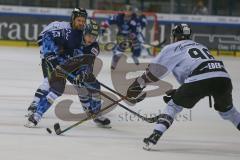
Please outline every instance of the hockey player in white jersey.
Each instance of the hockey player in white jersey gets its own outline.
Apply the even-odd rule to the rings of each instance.
[[[38,40],[38,44],[40,48],[40,52],[41,62],[43,74],[44,79],[41,85],[40,85],[35,93],[33,101],[29,107],[27,108],[28,112],[27,116],[29,117],[31,115],[36,111],[36,107],[41,98],[47,94],[49,89],[48,75],[51,71],[51,70],[47,65],[43,55],[42,46],[42,40],[43,36],[46,32],[55,30],[64,29],[74,29],[83,30],[85,26],[87,18],[88,15],[86,10],[82,8],[74,8],[71,15],[71,19],[70,22],[64,22],[66,21],[58,22],[60,21],[55,21],[51,23],[47,26],[44,29],[39,35]]]
[[[208,48],[203,45],[191,40],[190,38],[191,34],[191,29],[185,24],[181,24],[175,26],[172,30],[173,43],[164,47],[157,57],[149,65],[145,73],[133,82],[128,89],[127,93],[127,97],[131,98],[136,97],[140,94],[147,84],[158,81],[171,72],[172,72],[177,80],[181,85],[177,90],[170,92],[171,96],[168,100],[166,108],[164,109],[159,118],[152,134],[143,140],[146,146],[145,149],[149,149],[150,145],[155,145],[166,130],[170,127],[174,120],[174,117],[185,108],[190,109],[201,99],[207,96],[212,96],[214,100],[214,107],[215,109],[223,119],[230,121],[239,131],[240,129],[240,114],[233,104],[232,97],[232,85],[230,77],[226,70],[222,61],[216,60],[210,54]]]

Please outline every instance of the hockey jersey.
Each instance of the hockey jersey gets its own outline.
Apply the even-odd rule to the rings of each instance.
[[[148,24],[146,16],[142,14],[142,16],[141,14],[138,18],[137,16],[138,26],[138,32],[142,32],[142,31],[147,25]]]
[[[73,59],[77,58],[81,59],[81,66],[80,66],[78,71],[76,72],[82,72],[80,71],[89,72],[93,72],[93,70],[94,62],[96,58],[99,54],[100,50],[99,46],[97,42],[92,43],[91,45],[87,45],[87,46],[83,44],[79,49],[75,49],[74,53],[72,57]]]
[[[209,52],[208,48],[202,45],[191,40],[183,40],[171,44],[164,47],[157,57],[151,62],[154,64],[159,64],[166,68],[167,72],[157,77],[162,78],[170,72],[172,72],[175,77],[180,84],[193,82],[205,79],[216,77],[230,77],[224,67],[223,62],[215,59]],[[152,71],[154,75],[154,71]]]
[[[60,21],[55,21],[51,23],[44,28],[43,31],[39,34],[37,42],[40,48],[40,57],[43,58],[42,52],[43,54],[42,46],[42,42],[43,36],[46,32],[55,30],[66,29],[71,29],[71,26],[69,22],[63,22],[65,21],[59,22]]]
[[[108,24],[110,25],[114,24],[117,25],[118,29],[118,34],[120,34],[127,35],[131,33],[137,33],[137,22],[136,18],[133,17],[129,20],[124,20],[125,14],[121,14],[123,13],[119,14],[115,16],[110,17],[107,21]]]
[[[46,31],[42,36],[42,45],[41,52],[43,57],[49,56],[47,55],[50,54],[55,54],[59,56],[60,58],[65,59],[72,57],[76,50],[77,50],[81,47],[83,38],[83,31],[79,30],[71,29],[60,29],[56,30]]]
[[[41,46],[42,42],[42,38],[43,34],[47,32],[48,31],[57,30],[67,28],[65,29],[70,29],[71,27],[70,23],[68,22],[63,22],[65,21],[59,22],[60,21],[55,21],[51,23],[45,27],[44,27],[43,31],[39,34],[38,39],[38,45]]]

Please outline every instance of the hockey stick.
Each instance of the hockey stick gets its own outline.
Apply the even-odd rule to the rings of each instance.
[[[127,107],[118,102],[117,103],[118,105],[128,111],[137,116],[143,120],[150,123],[154,123],[156,121],[156,117],[148,118],[143,116],[132,110],[131,110]],[[107,98],[113,102],[117,102],[109,96],[97,89],[90,86],[86,83],[83,84],[88,88],[92,90],[94,90],[98,92],[102,95]],[[121,94],[112,89],[98,81],[102,86],[108,89],[114,93],[120,96],[122,100],[127,98],[126,97]],[[63,69],[59,66],[56,67],[56,68],[62,71],[65,75],[69,76],[74,79],[75,79],[75,76],[70,73],[69,73]],[[143,94],[134,100],[134,102],[139,102],[143,100],[146,97],[146,93]]]
[[[134,99],[130,99],[125,96],[124,96],[117,92],[112,89],[111,90],[111,91],[118,95],[122,98],[128,101],[129,101],[129,102],[134,104],[139,102],[143,100],[146,96],[146,93],[143,94],[139,96]],[[57,66],[56,69],[60,70],[62,72],[67,76],[71,77],[73,79],[77,78],[76,77],[76,76],[68,72],[59,66]],[[101,91],[88,85],[87,83],[83,82],[84,85],[89,89],[94,90],[100,93],[101,93]],[[107,87],[110,91],[110,88],[105,85],[104,84],[105,89]],[[103,84],[98,81],[100,84],[100,85],[104,85]]]
[[[122,97],[118,100],[116,101],[102,92],[99,93],[104,96],[113,102],[113,103],[104,108],[97,113],[95,114],[93,114],[87,117],[72,125],[63,130],[62,131],[59,123],[55,123],[54,126],[54,130],[57,135],[59,135],[71,129],[88,120],[96,118],[98,114],[100,114],[109,108],[116,104],[117,104],[126,110],[140,118],[145,121],[149,123],[153,123],[156,122],[159,116],[154,117],[150,118],[145,117],[131,110],[125,106],[120,103],[118,103],[124,99],[124,97]]]
[[[128,111],[134,115],[149,123],[153,123],[157,121],[159,117],[159,114],[158,116],[147,118],[149,117],[145,117],[134,111],[130,109],[124,105],[118,102],[117,103],[118,105],[124,109]],[[126,96],[124,96],[118,92],[114,90],[109,87],[98,81],[100,84],[100,85],[116,94],[121,97],[122,100],[126,99]],[[107,98],[113,102],[114,102],[116,101],[104,93],[100,91],[100,94]],[[145,99],[146,93],[145,93],[141,96],[139,97],[143,98],[144,97]],[[142,98],[141,100],[143,100]]]
[[[141,43],[142,46],[147,49],[150,48],[154,47],[159,48],[164,44],[166,43],[166,39],[165,39],[161,42],[160,42],[157,40],[152,42],[148,44],[149,43]],[[108,43],[104,44],[103,43],[104,47],[103,46],[104,50],[109,51],[111,51],[115,49],[118,44],[114,42],[106,42]],[[129,41],[124,41],[120,43],[119,44],[120,47],[126,49],[124,50],[131,48],[132,46],[131,42]]]
[[[119,103],[119,102],[123,100],[124,99],[122,96],[122,98],[116,101],[112,99],[110,99],[114,102],[101,110],[96,114],[89,115],[89,116],[72,125],[68,127],[63,130],[61,128],[59,123],[55,123],[54,126],[54,130],[57,135],[60,135],[65,132],[83,123],[84,122],[89,120],[92,119],[96,118],[98,114],[100,114],[112,106],[116,104],[120,105],[123,108],[127,110],[140,118],[145,121],[151,123],[153,123],[157,121],[159,117],[159,115],[155,117],[150,118],[144,117],[137,113],[129,109],[123,105]]]
[[[153,123],[157,121],[159,117],[159,115],[155,117],[149,118],[143,116],[139,114],[138,113],[131,110],[125,106],[120,103],[118,103],[124,99],[124,97],[122,97],[118,100],[116,101],[102,92],[99,93],[104,96],[113,102],[113,103],[104,108],[97,113],[95,114],[93,114],[87,117],[72,125],[63,130],[62,131],[59,123],[55,123],[54,126],[54,130],[57,135],[59,135],[71,129],[88,120],[96,118],[98,114],[100,114],[109,108],[116,104],[117,104],[121,107],[133,114],[145,121],[149,123]]]
[[[118,95],[123,98],[129,102],[133,104],[137,103],[143,100],[144,100],[145,96],[146,98],[146,93],[143,94],[134,99],[130,99],[125,96],[122,95],[116,91],[110,88],[103,84],[98,81],[100,84],[101,85],[106,88],[110,90],[114,93]],[[77,78],[76,77],[76,76],[68,72],[59,66],[57,66],[56,69],[60,70],[62,72],[67,76],[71,77],[73,79]],[[90,89],[95,90],[98,92],[102,92],[101,91],[88,85],[89,84],[84,83],[86,87]]]
[[[117,46],[118,45],[121,47],[119,48],[124,48],[125,50],[131,48],[131,42],[127,40],[124,41],[119,43],[119,44],[115,42],[107,42],[106,44],[102,44],[105,46],[103,48],[105,49],[103,50],[110,51],[114,50]]]
[[[97,113],[96,114],[92,114],[76,123],[70,126],[63,130],[61,128],[59,123],[55,123],[54,126],[54,130],[57,135],[59,135],[71,129],[88,120],[96,118],[98,114],[100,114],[109,108],[116,104],[120,105],[122,107],[130,112],[134,114],[140,118],[150,123],[153,123],[158,119],[154,118],[148,118],[144,117],[137,113],[129,109],[123,105],[119,103],[121,101],[125,98],[123,97],[116,101],[114,100],[110,97],[101,92],[99,93],[102,95],[103,95],[108,98],[112,101],[113,101],[113,103],[104,108]]]
[[[104,108],[97,113],[96,114],[92,114],[83,119],[72,125],[68,127],[63,130],[61,128],[59,123],[55,123],[54,126],[54,130],[57,135],[60,135],[65,132],[83,123],[84,122],[89,120],[92,119],[96,118],[98,115],[99,114],[100,114],[112,106],[118,103],[124,99],[122,98],[118,100],[113,102],[113,103]]]
[[[157,40],[150,43],[150,44],[144,43],[141,45],[147,49],[153,47],[159,48],[164,44],[165,44],[167,40],[165,39],[161,42],[160,42]]]
[[[146,96],[146,93],[145,93],[137,98],[138,99],[130,99],[127,97],[116,91],[102,83],[98,81],[99,84],[105,88],[116,94],[122,98],[122,97],[126,98],[124,99],[134,104],[139,102],[143,100]]]
[[[118,105],[124,109],[128,111],[134,115],[149,123],[154,123],[156,118],[155,117],[151,118],[149,118],[145,117],[134,111],[130,109],[124,105],[118,102],[117,103]],[[102,92],[99,93],[113,102],[115,103],[116,101],[109,96]],[[125,98],[125,96],[123,96],[122,95],[121,100],[124,100]]]
[[[137,116],[143,120],[147,122],[152,123],[156,122],[159,116],[159,115],[157,116],[148,118],[141,115],[134,111],[130,109],[124,105],[116,101],[109,96],[97,89],[90,86],[86,83],[83,83],[86,87],[92,90],[94,90],[98,92],[102,95],[107,98],[113,102],[115,103],[113,104],[117,104],[121,107],[133,114]],[[127,101],[127,97],[114,90],[98,81],[100,84],[101,85],[107,89],[120,96],[122,101],[123,100],[126,99]],[[75,75],[72,74],[66,71],[62,68],[59,66],[56,67],[56,68],[63,72],[65,75],[69,76],[74,79],[75,79]],[[134,99],[130,101],[131,103],[131,101],[136,103],[141,101],[146,97],[146,93],[143,94]]]
[[[143,94],[138,97],[134,99],[128,99],[127,97],[123,97],[128,101],[129,101],[129,102],[134,104],[139,102],[143,100],[146,96],[146,94]],[[70,78],[75,79],[75,76],[70,73],[66,71],[58,65],[56,68],[57,69],[61,71],[67,76],[72,77]],[[48,62],[48,60],[45,61],[47,62],[49,66],[51,66],[51,68],[55,68],[51,65],[51,63]],[[96,88],[92,88],[91,85],[89,89],[95,89],[96,91]],[[98,92],[101,92],[99,89]]]

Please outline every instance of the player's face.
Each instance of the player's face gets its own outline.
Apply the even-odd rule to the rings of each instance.
[[[85,44],[88,45],[89,45],[96,41],[97,37],[93,35],[89,34],[87,34],[84,36]]]
[[[84,29],[84,27],[86,23],[86,19],[83,17],[76,17],[73,22],[73,29]]]

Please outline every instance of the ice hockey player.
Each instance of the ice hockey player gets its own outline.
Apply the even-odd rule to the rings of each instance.
[[[168,102],[159,119],[152,134],[143,140],[146,146],[145,149],[150,149],[150,145],[155,145],[166,130],[170,127],[174,120],[174,117],[185,108],[190,109],[201,99],[210,95],[214,98],[214,107],[215,109],[223,119],[228,120],[240,131],[240,114],[234,106],[232,99],[232,83],[228,73],[227,72],[222,61],[216,60],[209,52],[208,48],[203,45],[191,40],[190,38],[191,34],[191,30],[187,24],[178,24],[172,30],[173,43],[164,47],[160,53],[149,65],[145,73],[141,76],[135,79],[128,89],[127,94],[129,98],[138,96],[147,84],[157,81],[165,76],[171,71],[181,85],[177,90],[173,90],[171,98]]]
[[[69,78],[69,81],[76,84],[80,100],[84,109],[88,114],[97,113],[101,108],[101,100],[99,92],[100,88],[100,84],[96,80],[95,76],[92,74],[95,57],[99,54],[99,47],[96,41],[98,35],[99,27],[95,21],[91,20],[89,24],[85,27],[84,32],[84,37],[82,43],[81,40],[77,40],[80,36],[74,33],[72,29],[54,30],[43,35],[43,44],[47,38],[47,41],[52,38],[55,43],[53,50],[57,47],[61,47],[61,54],[57,53],[52,55],[47,54],[49,50],[46,50],[46,60],[54,69],[50,75],[49,80],[50,88],[46,96],[41,97],[40,101],[38,104],[36,112],[28,118],[28,123],[24,126],[28,127],[32,127],[36,126],[42,117],[43,114],[48,110],[55,100],[57,98],[62,95],[65,87],[67,75],[66,75],[60,70],[55,66],[58,66],[67,72],[75,75],[77,77],[75,79]],[[94,119],[94,122],[102,126],[106,126],[110,124],[110,120],[102,116],[98,116],[98,117]],[[57,38],[51,35],[55,35],[59,31],[64,32],[57,34],[63,37]],[[45,45],[43,45],[43,49],[45,49]],[[79,41],[81,45],[79,48]],[[49,33],[51,38],[48,37]],[[64,46],[63,48],[60,46]]]
[[[144,32],[148,23],[146,16],[137,8],[134,8],[133,17],[135,16],[136,17],[137,25],[137,37],[139,41],[141,44],[145,43],[145,37],[143,32]],[[148,50],[150,49],[145,48],[144,45],[141,45],[141,49],[139,57],[142,53],[142,52],[147,53],[149,55],[151,55],[150,51]]]
[[[68,79],[71,83],[75,84],[75,88],[77,89],[79,98],[85,111],[90,114],[99,112],[102,106],[101,100],[101,96],[99,92],[101,88],[99,83],[96,79],[94,75],[92,74],[94,65],[94,61],[97,56],[98,56],[100,51],[99,46],[97,40],[99,33],[99,25],[94,20],[90,20],[90,23],[86,25],[86,27],[84,30],[84,37],[83,44],[81,48],[82,53],[84,54],[84,58],[81,58],[81,67],[76,71],[72,73],[76,75],[76,79],[70,80],[72,79]],[[111,123],[109,119],[103,116],[99,115],[98,116],[98,117],[93,120],[98,126],[103,127],[109,128]],[[90,89],[93,88],[95,89]]]
[[[38,40],[38,44],[40,48],[40,53],[42,69],[44,79],[42,83],[36,91],[34,97],[33,101],[29,107],[28,108],[28,112],[27,116],[29,117],[31,115],[36,111],[36,107],[41,97],[46,95],[48,92],[49,88],[48,75],[50,71],[49,69],[50,69],[46,63],[45,59],[42,53],[43,53],[42,47],[43,43],[42,40],[43,36],[46,32],[55,30],[64,29],[71,29],[71,28],[79,30],[83,30],[85,26],[88,15],[86,10],[82,8],[74,8],[72,11],[71,18],[70,22],[63,22],[65,21],[60,22],[56,21],[51,23],[47,26],[44,29],[39,35]]]
[[[141,44],[137,36],[137,21],[136,16],[133,16],[132,9],[129,9],[128,12],[124,12],[117,14],[119,15],[112,16],[107,20],[101,23],[101,27],[103,31],[111,25],[116,25],[118,29],[116,40],[117,40],[117,45],[114,49],[113,52],[113,56],[111,65],[111,69],[113,70],[116,68],[117,64],[120,59],[122,54],[129,48],[127,47],[128,48],[125,47],[130,45],[120,45],[124,43],[124,42],[128,43],[129,42],[131,43],[131,47],[132,57],[134,61],[134,63],[138,65],[139,63],[138,57],[140,56],[141,48]]]

